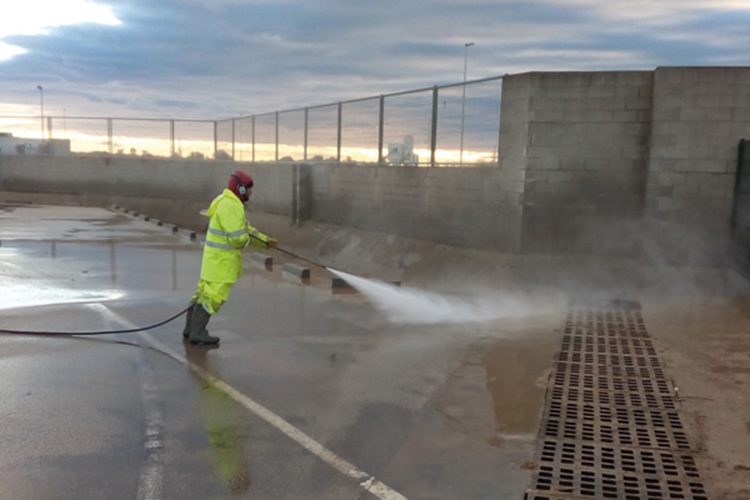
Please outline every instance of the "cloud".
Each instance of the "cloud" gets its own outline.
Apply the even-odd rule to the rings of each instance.
[[[750,1],[710,0],[602,2],[598,0],[534,0],[520,3],[508,0],[426,0],[362,2],[339,0],[304,1],[300,0],[121,0],[111,5],[75,0],[76,5],[101,6],[100,17],[77,22],[61,17],[4,36],[0,31],[0,67],[0,101],[34,105],[37,84],[45,85],[45,104],[52,110],[76,110],[76,114],[220,118],[272,111],[460,81],[463,76],[464,42],[476,42],[468,52],[469,79],[534,70],[650,69],[659,65],[750,64],[745,47],[750,46]]]
[[[18,55],[25,53],[27,50],[4,42],[0,40],[0,61],[6,60]]]
[[[114,26],[120,25],[121,21],[113,14],[111,7],[97,4],[87,0],[25,0],[21,2],[15,2],[11,9],[5,11],[0,18],[0,61],[6,60],[12,57],[27,52],[24,48],[3,42],[2,39],[23,35],[31,35],[35,36],[49,34],[52,29],[63,26],[85,24],[96,24]]]

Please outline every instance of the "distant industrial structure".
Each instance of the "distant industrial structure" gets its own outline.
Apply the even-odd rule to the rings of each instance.
[[[391,143],[388,147],[388,153],[385,160],[391,165],[418,166],[419,162],[419,158],[418,155],[414,154],[413,145],[414,141],[412,135],[405,135],[403,143]]]
[[[52,139],[48,140],[13,137],[12,133],[0,132],[0,155],[18,156],[31,155],[45,155],[64,156],[71,155],[70,140],[66,139]]]

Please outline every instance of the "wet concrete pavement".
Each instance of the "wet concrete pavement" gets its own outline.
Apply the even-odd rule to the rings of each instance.
[[[0,406],[5,419],[0,434],[0,498],[270,498],[279,499],[398,498],[521,498],[527,482],[546,379],[564,313],[483,324],[414,326],[388,323],[362,296],[331,294],[330,277],[315,269],[311,284],[294,283],[282,277],[279,263],[270,272],[246,263],[246,274],[208,328],[222,339],[220,349],[187,348],[181,341],[182,319],[144,334],[92,337],[0,336]],[[198,277],[201,246],[181,234],[110,211],[95,208],[10,206],[0,207],[0,328],[73,331],[118,328],[156,323],[184,308]],[[243,397],[268,409],[286,425],[322,445],[316,454],[255,413]],[[386,486],[370,492],[322,458],[329,452]]]

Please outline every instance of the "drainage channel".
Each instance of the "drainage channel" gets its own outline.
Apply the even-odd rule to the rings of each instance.
[[[660,500],[673,499],[708,500],[693,456],[694,452],[681,421],[671,381],[666,377],[643,320],[639,302],[614,301],[595,305],[571,303],[566,320],[561,349],[555,361],[537,442],[536,467],[525,500],[609,499],[628,500]]]

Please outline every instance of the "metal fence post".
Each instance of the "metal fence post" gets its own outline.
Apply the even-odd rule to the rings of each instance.
[[[459,158],[459,166],[463,166],[464,140],[465,113],[466,88],[466,84],[464,80],[462,87],[461,113],[460,135]]]
[[[735,175],[735,179],[733,193],[733,198],[732,211],[730,219],[730,226],[734,228],[737,224],[737,219],[738,205],[739,201],[738,198],[740,194],[742,185],[743,167],[745,160],[744,155],[746,147],[746,144],[750,144],[746,139],[740,139],[738,146],[737,163]]]
[[[337,132],[337,161],[340,165],[341,159],[342,132],[342,103],[340,100],[338,103]]]
[[[498,115],[498,139],[496,149],[496,163],[499,168],[500,165],[500,145],[501,139],[502,117],[502,88],[504,80],[502,78],[500,81],[500,93]]]
[[[252,142],[251,151],[251,159],[254,164],[256,160],[255,149],[255,116],[254,114],[251,118],[251,144]]]
[[[308,128],[309,108],[305,106],[304,113],[304,141],[303,158],[306,162],[308,154]]]
[[[175,157],[175,123],[174,119],[169,120],[170,126],[170,141],[171,157]]]
[[[232,153],[231,154],[232,160],[235,160],[235,119],[232,119],[232,150],[231,148]]]
[[[214,159],[218,158],[217,157],[218,147],[218,123],[217,121],[213,121],[213,125],[214,145]]]
[[[384,96],[381,94],[379,98],[379,121],[378,144],[378,165],[382,165],[384,160],[383,153],[383,146],[384,124]]]
[[[277,110],[275,113],[275,162],[278,162],[279,158],[279,113]]]
[[[430,166],[435,168],[436,158],[437,133],[438,103],[438,88],[436,85],[433,89],[432,104],[432,119],[431,128],[430,147],[431,153]]]
[[[113,122],[112,118],[107,118],[107,126],[108,142],[108,146],[109,154],[112,155],[113,153]]]

